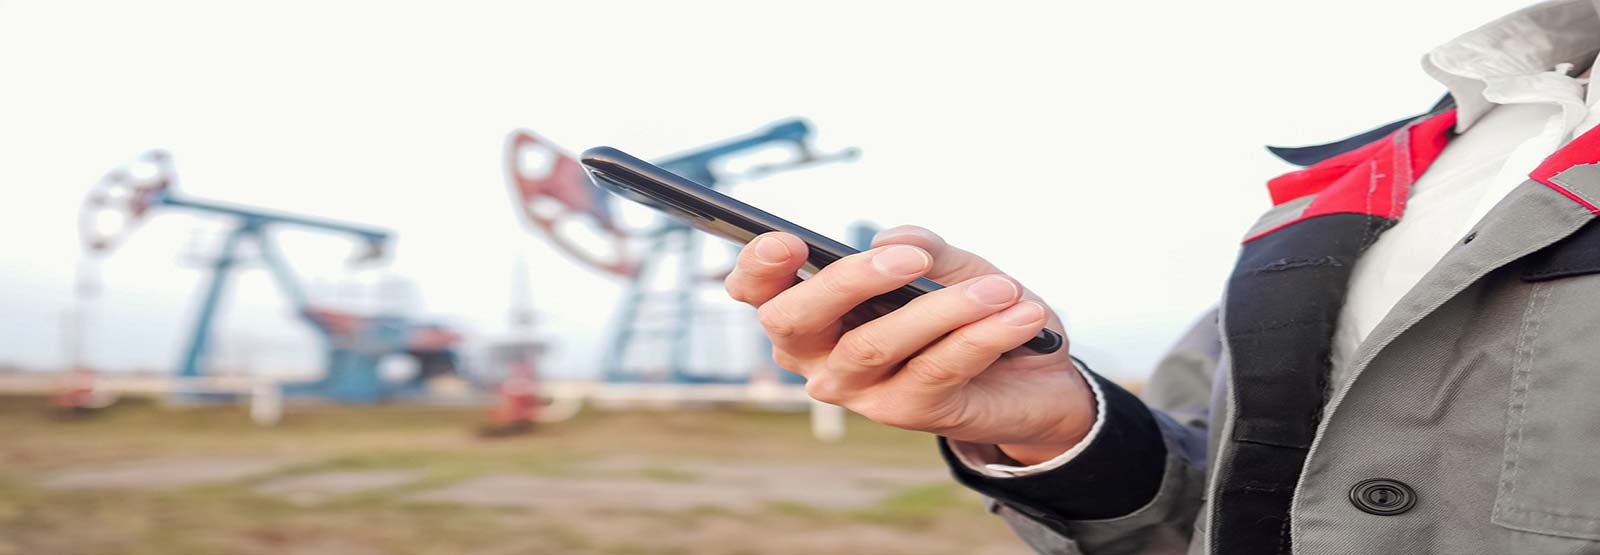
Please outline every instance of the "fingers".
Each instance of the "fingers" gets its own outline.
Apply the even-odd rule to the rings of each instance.
[[[807,245],[796,236],[785,233],[768,233],[758,237],[741,249],[734,269],[725,280],[725,287],[730,296],[736,300],[759,307],[797,282],[796,272],[804,263],[807,253]]]
[[[853,329],[841,337],[829,357],[830,381],[834,381],[838,387],[850,389],[877,382],[908,358],[955,330],[1006,309],[1017,303],[1021,296],[1021,287],[1007,276],[993,274],[974,278],[917,298],[903,307]]]
[[[917,247],[902,245],[893,245],[850,256],[828,265],[811,278],[791,287],[762,305],[758,311],[761,323],[777,349],[797,354],[830,349],[840,333],[841,319],[854,308],[871,298],[902,286],[923,275],[933,263],[928,253]]]
[[[906,225],[887,229],[877,234],[872,242],[874,247],[893,244],[902,244],[916,246],[928,252],[933,258],[935,262],[926,275],[930,279],[945,284],[959,282],[986,274],[1000,273],[1000,270],[981,257],[950,245],[941,237],[931,231],[917,226]]]
[[[1042,305],[1033,301],[1021,301],[1002,311],[957,329],[907,362],[901,370],[888,381],[895,386],[934,392],[956,390],[989,367],[1004,354],[1023,345],[1045,326],[1048,313]]]

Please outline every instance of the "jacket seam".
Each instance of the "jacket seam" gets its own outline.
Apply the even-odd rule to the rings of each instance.
[[[1531,368],[1536,355],[1533,339],[1537,334],[1549,290],[1545,284],[1539,284],[1531,293],[1529,303],[1524,311],[1513,363],[1508,404],[1508,418],[1505,436],[1505,450],[1502,461],[1502,473],[1494,513],[1498,514],[1512,504],[1516,491],[1516,480],[1520,470],[1519,462],[1527,410],[1527,394],[1531,380]]]

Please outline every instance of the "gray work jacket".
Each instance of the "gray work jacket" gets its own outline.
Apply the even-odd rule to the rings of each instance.
[[[1262,217],[1257,227],[1277,230],[1244,245],[1220,308],[1203,318],[1160,363],[1141,399],[1094,375],[1105,390],[1104,426],[1091,445],[1066,465],[1040,474],[1009,478],[988,477],[968,469],[943,449],[958,481],[992,498],[992,506],[1034,550],[1049,554],[1250,553],[1338,554],[1369,553],[1600,554],[1600,220],[1600,132],[1590,132],[1560,151],[1500,203],[1403,298],[1360,346],[1342,383],[1328,384],[1330,342],[1354,259],[1387,225],[1371,214],[1335,213],[1302,218],[1307,202],[1284,202]]]

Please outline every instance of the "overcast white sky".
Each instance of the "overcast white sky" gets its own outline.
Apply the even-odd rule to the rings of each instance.
[[[361,3],[77,2],[0,0],[0,183],[6,193],[0,223],[0,365],[46,368],[62,365],[61,330],[79,250],[75,218],[83,193],[104,171],[152,147],[173,152],[185,194],[381,225],[399,232],[389,265],[352,273],[341,264],[351,245],[308,233],[284,237],[289,257],[324,301],[350,302],[362,283],[404,280],[415,286],[424,314],[459,324],[481,342],[503,334],[513,266],[520,256],[532,268],[531,289],[546,334],[560,342],[547,366],[569,375],[592,371],[618,288],[564,259],[515,220],[502,173],[502,143],[509,130],[526,126],[574,150],[607,143],[650,157],[753,130],[791,114],[812,118],[823,145],[862,147],[857,163],[795,172],[738,187],[734,194],[824,232],[841,235],[851,220],[922,224],[1000,263],[1065,314],[1075,351],[1100,369],[1122,376],[1140,375],[1195,316],[1216,301],[1242,233],[1268,204],[1263,181],[1287,169],[1260,146],[1328,141],[1428,107],[1443,90],[1421,72],[1417,60],[1432,46],[1527,3],[1515,0],[1143,2],[649,2]],[[91,314],[89,361],[105,369],[168,368],[176,362],[203,276],[184,254],[204,250],[222,229],[217,221],[171,212],[156,215],[102,266],[104,293]],[[261,270],[243,273],[219,328],[225,359],[257,368],[300,370],[319,366],[314,337],[293,321]]]

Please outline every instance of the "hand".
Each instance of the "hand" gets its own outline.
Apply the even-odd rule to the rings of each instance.
[[[974,442],[995,444],[1022,464],[1037,464],[1066,451],[1083,439],[1096,417],[1092,391],[1073,366],[1065,346],[1054,354],[1038,355],[1025,351],[1007,355],[1047,326],[1060,331],[1062,322],[1034,295],[980,257],[948,245],[941,237],[921,228],[906,226],[880,232],[871,250],[839,260],[803,282],[794,275],[806,258],[807,246],[794,235],[769,232],[742,249],[735,269],[726,279],[726,289],[733,298],[757,307],[762,325],[773,344],[774,360],[782,367],[807,377],[806,392],[819,401],[843,406],[879,423]],[[858,304],[924,276],[948,286],[870,321]]]

